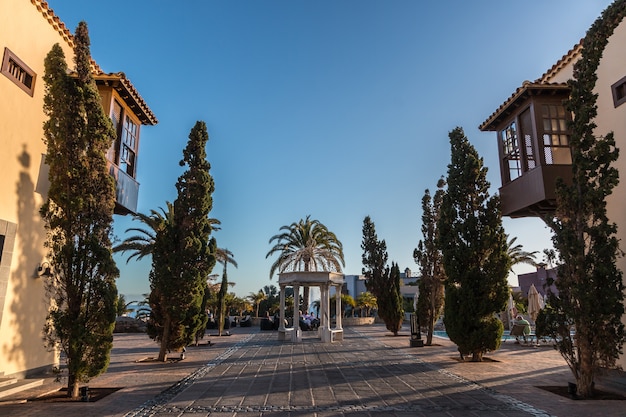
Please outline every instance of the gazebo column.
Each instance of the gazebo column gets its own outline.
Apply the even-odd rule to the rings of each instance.
[[[335,302],[336,306],[336,324],[335,328],[338,330],[342,330],[342,319],[343,311],[341,307],[341,289],[340,285],[335,287],[336,298]]]
[[[293,315],[293,331],[291,337],[292,342],[300,342],[302,339],[302,331],[299,326],[300,312],[299,307],[300,309],[299,298],[300,286],[296,283],[293,287],[294,292]]]
[[[329,297],[329,285],[324,283],[321,287],[321,324],[319,329],[319,333],[320,337],[323,342],[330,342],[332,337],[330,328],[331,326],[330,313],[329,304],[330,306]]]
[[[286,335],[287,331],[284,324],[285,322],[285,293],[286,285],[280,285],[280,290],[279,313],[278,340],[286,340]]]

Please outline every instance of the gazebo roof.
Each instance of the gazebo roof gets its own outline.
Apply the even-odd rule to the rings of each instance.
[[[314,286],[324,284],[342,285],[344,283],[343,274],[335,272],[315,271],[306,272],[302,271],[294,271],[290,272],[279,273],[279,285],[296,285]]]

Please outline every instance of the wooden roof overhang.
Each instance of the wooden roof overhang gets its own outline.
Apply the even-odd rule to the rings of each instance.
[[[125,103],[138,118],[143,125],[155,125],[159,122],[133,85],[123,72],[106,74],[106,73],[95,74],[94,77],[97,85],[102,85],[111,87],[115,89]]]
[[[107,74],[105,74],[95,60],[91,59],[91,68],[97,84],[113,83],[116,90],[139,119],[142,124],[147,125],[156,125],[158,120],[130,81],[123,72]],[[64,23],[60,19],[45,0],[29,0],[48,22],[58,33],[61,38],[73,49],[74,47],[74,36]]]
[[[478,127],[482,131],[497,131],[503,123],[531,98],[537,96],[561,96],[565,98],[569,96],[570,88],[567,83],[534,83],[526,81],[491,115]]]

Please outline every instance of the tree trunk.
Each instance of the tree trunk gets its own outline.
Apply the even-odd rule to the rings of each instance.
[[[310,288],[307,286],[305,286],[303,292],[303,301],[302,310],[304,313],[308,313],[309,301],[310,292]]]
[[[226,310],[225,301],[222,296],[222,298],[219,303],[218,322],[218,336],[222,336],[224,328],[226,317]]]
[[[429,346],[433,345],[432,344],[433,334],[433,328],[432,326],[427,329],[426,345]]]
[[[582,398],[590,398],[593,394],[593,381],[594,377],[593,360],[593,352],[589,345],[585,342],[581,340],[586,340],[586,338],[580,338],[579,336],[578,341],[580,371],[578,372],[576,381],[577,385],[577,395]]]
[[[159,355],[157,359],[159,361],[165,362],[167,358],[167,347],[169,342],[171,322],[171,319],[168,314],[165,321],[163,332],[161,340]]]
[[[477,352],[473,352],[471,361],[474,362],[482,362],[483,354],[483,352],[479,351]]]
[[[79,384],[75,374],[69,374],[68,377],[67,396],[73,398],[78,398],[79,394]]]

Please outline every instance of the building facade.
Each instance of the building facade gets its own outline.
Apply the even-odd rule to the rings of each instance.
[[[570,89],[566,82],[573,77],[573,66],[581,57],[583,45],[582,40],[536,81],[523,83],[479,128],[483,131],[493,131],[497,134],[502,184],[500,191],[503,214],[512,217],[541,216],[555,211],[555,199],[556,179],[560,177],[566,181],[572,178],[572,163],[567,122],[572,117],[563,107],[563,100],[568,98]],[[626,193],[626,155],[623,151],[626,147],[626,55],[623,50],[626,43],[626,21],[622,20],[609,38],[596,72],[597,80],[594,91],[597,95],[598,116],[594,120],[597,126],[593,134],[599,137],[614,132],[617,147],[623,149],[615,166],[621,174],[621,182],[607,199],[608,220],[617,224],[621,250],[626,251],[626,210],[624,204]],[[618,269],[626,272],[626,256],[617,260]],[[619,364],[626,369],[626,356],[622,355]]]
[[[59,43],[65,54],[69,67],[73,68],[73,35],[44,0],[1,0],[0,5],[0,53],[2,57],[0,72],[0,369],[0,375],[22,377],[48,369],[58,362],[58,352],[50,352],[44,347],[42,330],[49,304],[44,285],[49,268],[46,262],[44,244],[46,234],[39,210],[45,200],[49,186],[45,161],[46,148],[43,139],[44,59],[55,43]],[[138,187],[136,173],[140,126],[157,124],[155,116],[123,73],[106,74],[93,60],[93,69],[105,111],[111,116],[118,133],[118,138],[107,155],[110,173],[116,178],[116,214],[126,214],[136,211]]]
[[[519,290],[524,297],[528,299],[529,292],[531,285],[534,285],[537,290],[542,297],[546,296],[548,290],[553,294],[558,295],[558,290],[554,283],[557,279],[557,271],[554,269],[547,269],[545,264],[539,264],[535,272],[531,272],[518,275]],[[553,283],[548,285],[549,278]]]

